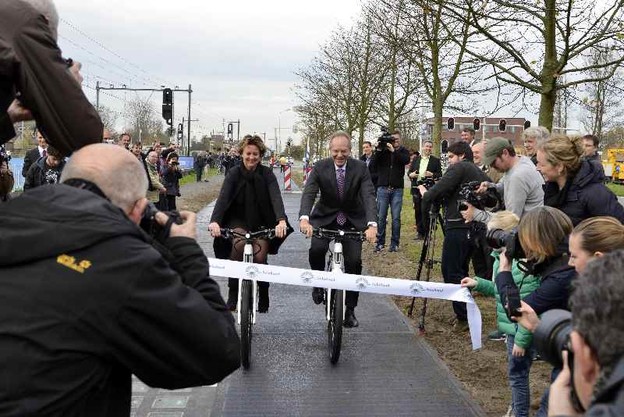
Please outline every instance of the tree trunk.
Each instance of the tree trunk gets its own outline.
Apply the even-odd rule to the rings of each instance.
[[[556,96],[557,96],[555,88],[551,88],[548,92],[543,92],[541,95],[539,117],[538,124],[547,128],[552,132],[554,110],[556,102]]]

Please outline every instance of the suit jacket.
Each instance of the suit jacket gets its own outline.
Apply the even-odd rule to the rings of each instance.
[[[442,173],[440,159],[434,156],[435,155],[430,155],[426,170],[433,173],[433,178],[436,179],[442,176]],[[408,171],[408,175],[413,172],[418,173],[421,160],[421,156],[414,158],[409,167]],[[411,195],[415,194],[418,186],[417,183],[417,178],[411,180]]]
[[[344,197],[341,201],[338,196],[338,192],[335,165],[333,159],[327,158],[316,163],[308,179],[302,196],[299,216],[308,215],[313,227],[322,227],[331,224],[336,218],[339,211],[343,212],[351,223],[359,230],[365,230],[369,222],[376,222],[377,218],[375,196],[375,192],[369,171],[364,162],[349,157],[346,164]],[[319,198],[315,205],[315,199],[320,192]]]
[[[31,165],[35,163],[41,156],[39,152],[39,148],[35,146],[35,148],[30,150],[26,152],[24,159],[24,162],[22,170],[22,177],[26,177],[29,169]]]

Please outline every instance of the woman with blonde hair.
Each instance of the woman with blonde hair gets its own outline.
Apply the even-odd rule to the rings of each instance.
[[[624,226],[616,218],[603,216],[604,217],[596,217],[584,220],[575,227],[570,237],[569,241],[570,259],[569,264],[574,267],[579,274],[583,272],[586,266],[590,261],[607,253],[615,250],[624,248]]]
[[[581,137],[570,138],[564,135],[555,135],[537,147],[537,168],[544,177],[546,183],[545,188],[544,205],[557,208],[567,214],[575,225],[588,218],[598,216],[612,216],[624,224],[624,208],[618,201],[616,196],[603,183],[604,175],[598,167],[582,157],[584,153]]]

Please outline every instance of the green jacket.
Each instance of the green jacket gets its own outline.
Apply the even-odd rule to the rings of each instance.
[[[510,335],[515,335],[514,343],[520,347],[525,349],[531,346],[533,336],[531,332],[521,326],[517,323],[510,320],[507,316],[504,309],[496,286],[494,281],[476,276],[477,285],[473,289],[487,296],[492,296],[496,297],[497,305],[497,325],[499,330],[504,333]],[[519,269],[517,260],[513,260],[512,265],[512,275],[516,284],[519,288],[521,300],[523,299],[539,287],[540,282],[538,277],[531,275],[527,275]],[[493,268],[493,274],[494,278],[498,274],[499,266],[499,258],[500,254],[496,251],[492,251],[491,256],[495,257]]]

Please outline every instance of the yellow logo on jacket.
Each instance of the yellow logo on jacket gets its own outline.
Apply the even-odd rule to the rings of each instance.
[[[86,260],[82,260],[77,263],[75,257],[70,256],[66,254],[62,254],[57,257],[57,263],[58,263],[80,273],[84,273],[86,269],[87,269],[92,265],[90,261]]]

